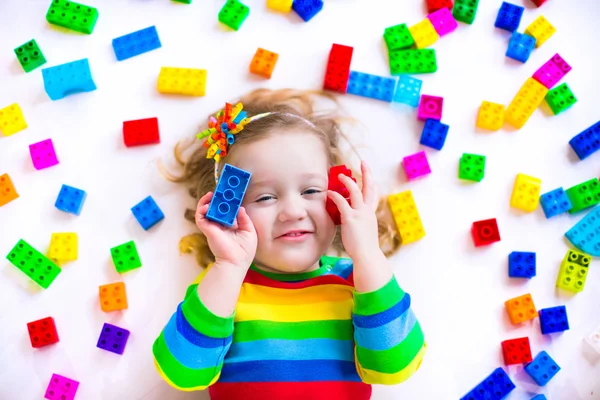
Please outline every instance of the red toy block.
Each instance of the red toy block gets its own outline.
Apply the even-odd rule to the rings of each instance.
[[[475,246],[479,246],[488,245],[492,243],[497,242],[501,240],[496,218],[486,220],[478,221],[473,223],[471,231]]]
[[[123,136],[125,145],[128,147],[160,143],[159,131],[157,118],[147,118],[149,119],[144,119],[128,121],[123,122]]]
[[[547,1],[548,0],[532,0],[533,3],[538,7],[539,7]]]
[[[505,341],[501,342],[503,355],[504,359],[505,365],[517,364],[521,364],[528,363],[532,361],[532,357],[531,353],[530,344],[528,337],[522,337],[524,338],[519,338]]]
[[[342,93],[346,93],[347,89],[350,71],[350,67],[353,51],[353,47],[346,46],[333,43],[329,56],[324,83],[323,89],[335,91]]]
[[[453,1],[451,0],[427,0],[428,12],[431,13],[435,12],[444,7],[448,8],[451,11],[453,7]]]
[[[328,189],[340,193],[350,204],[350,197],[349,192],[344,184],[339,181],[339,174],[343,174],[350,177],[356,182],[356,179],[352,177],[352,172],[344,165],[331,167],[329,174]],[[335,203],[328,197],[326,201],[326,209],[329,214],[336,225],[341,224],[341,218],[339,210]]]
[[[31,342],[32,347],[36,348],[40,348],[44,346],[56,343],[60,340],[59,339],[54,321],[52,317],[48,317],[39,320],[28,323],[27,326]]]

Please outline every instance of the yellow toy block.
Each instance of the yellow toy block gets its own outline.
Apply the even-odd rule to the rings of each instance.
[[[548,88],[534,79],[532,78],[528,78],[508,107],[505,114],[505,120],[516,128],[521,128],[527,121],[543,100],[548,92]]]
[[[411,190],[406,191],[388,196],[388,202],[394,219],[401,236],[402,243],[406,244],[417,241],[425,236],[425,232]]]
[[[416,48],[421,49],[430,46],[438,40],[439,36],[430,20],[427,18],[418,23],[410,27],[409,30],[415,42]]]
[[[581,292],[584,288],[588,272],[588,268],[592,258],[587,254],[572,250],[568,250],[568,251],[561,263],[561,265],[557,279],[556,286],[559,288],[574,292]]]
[[[48,256],[54,263],[59,263],[77,260],[78,256],[78,238],[77,234],[73,232],[67,233],[53,233],[51,239],[50,247],[48,252]]]
[[[537,19],[532,22],[526,29],[524,33],[535,38],[536,42],[535,47],[539,47],[546,41],[556,32],[556,28],[552,25],[549,22],[545,17],[540,15]]]
[[[158,79],[158,83],[157,87],[159,92],[163,93],[178,94],[194,96],[204,96],[207,76],[207,71],[199,69],[182,68],[162,67]]]
[[[518,174],[515,181],[511,198],[510,205],[515,208],[528,212],[534,211],[538,206],[541,188],[541,181],[540,179],[522,174]]]
[[[19,197],[19,196],[11,180],[9,175],[5,173],[6,174],[0,175],[0,206],[2,206]]]
[[[267,6],[272,9],[277,11],[286,12],[290,12],[292,8],[292,6],[293,0],[267,0]]]
[[[27,128],[27,124],[22,113],[20,106],[16,103],[15,103],[0,110],[0,129],[5,136],[8,136]]]
[[[531,296],[530,294],[526,294],[509,300],[505,302],[505,306],[512,324],[518,324],[525,321],[533,319],[538,316],[538,314]]]
[[[476,123],[476,126],[483,129],[486,129],[495,131],[501,128],[504,122],[505,108],[503,104],[499,104],[486,101],[483,101],[480,107]]]

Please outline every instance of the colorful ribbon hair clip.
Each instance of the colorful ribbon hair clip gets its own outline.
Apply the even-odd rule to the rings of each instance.
[[[247,114],[244,110],[241,102],[233,106],[227,102],[225,108],[217,112],[216,116],[209,117],[208,129],[203,131],[195,136],[199,139],[206,139],[203,144],[203,147],[208,148],[207,157],[214,159],[217,163],[227,155],[228,146],[232,145],[235,141],[235,135],[243,130],[246,124],[251,120],[247,118]]]

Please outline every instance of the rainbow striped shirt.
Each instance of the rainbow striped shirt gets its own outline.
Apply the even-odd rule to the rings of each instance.
[[[371,397],[371,384],[397,384],[410,377],[420,366],[426,347],[420,325],[410,307],[410,296],[401,289],[393,277],[384,287],[373,292],[356,293],[353,283],[352,260],[323,256],[318,270],[294,275],[266,273],[251,266],[243,283],[234,315],[228,318],[217,317],[203,305],[197,294],[197,286],[205,272],[188,288],[185,298],[153,345],[155,364],[161,376],[175,388],[187,391],[209,389],[212,400],[262,400],[267,399],[306,400],[365,400]]]

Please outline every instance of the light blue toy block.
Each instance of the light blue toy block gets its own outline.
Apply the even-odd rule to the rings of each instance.
[[[58,100],[63,98],[68,95],[80,92],[89,92],[97,89],[92,77],[88,59],[86,58],[75,61],[48,68],[42,70],[45,91],[52,100]]]
[[[383,77],[355,71],[351,71],[350,74],[348,84],[347,93],[388,102],[391,102],[394,94],[395,84],[395,79]]]
[[[517,32],[513,32],[509,41],[506,53],[505,54],[506,56],[524,63],[527,61],[535,47],[536,39],[531,36]]]
[[[206,216],[207,219],[221,224],[228,227],[232,227],[235,221],[247,189],[251,177],[251,173],[227,164],[226,164],[223,169],[213,196],[210,203]]]
[[[589,213],[567,232],[565,234],[569,241],[580,251],[596,257],[600,257],[600,208],[594,208]]]
[[[164,214],[158,206],[152,197],[153,196],[148,196],[138,204],[131,208],[133,214],[144,230],[148,230],[149,229],[159,222],[164,219]]]
[[[155,26],[150,26],[150,27],[113,39],[112,44],[117,60],[120,61],[157,49],[161,47],[161,43]]]
[[[422,84],[421,80],[405,75],[400,75],[396,88],[395,93],[393,99],[394,102],[406,104],[416,108],[419,104],[420,100],[420,96]]]
[[[540,203],[545,214],[546,218],[550,218],[556,215],[567,212],[572,208],[572,204],[569,198],[562,187],[551,191],[544,194],[540,197]]]
[[[545,386],[561,369],[551,357],[545,351],[541,351],[533,360],[533,361],[524,367],[526,373],[540,386]]]
[[[76,215],[80,215],[84,202],[87,196],[86,192],[82,190],[63,184],[60,191],[54,206],[59,210]]]

